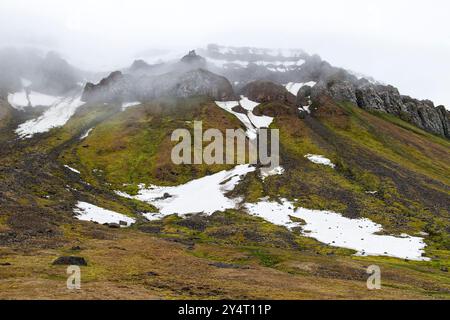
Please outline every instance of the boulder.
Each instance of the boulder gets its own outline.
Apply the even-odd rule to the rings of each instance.
[[[87,266],[87,262],[86,261],[83,257],[71,256],[62,256],[58,258],[51,264],[56,265],[70,265]]]

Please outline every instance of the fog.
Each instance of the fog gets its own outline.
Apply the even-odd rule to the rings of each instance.
[[[446,0],[419,1],[415,0],[340,0],[298,0],[256,1],[228,0],[218,1],[196,0],[186,1],[166,0],[162,1],[76,0],[2,0],[0,4],[0,46],[30,46],[48,50],[55,50],[76,66],[92,71],[109,70],[128,65],[144,51],[154,48],[182,50],[204,46],[209,43],[238,46],[250,46],[270,48],[301,48],[310,53],[316,53],[334,65],[346,68],[372,76],[377,80],[397,86],[401,92],[419,98],[428,98],[439,104],[450,106],[450,21],[448,17],[450,5]]]

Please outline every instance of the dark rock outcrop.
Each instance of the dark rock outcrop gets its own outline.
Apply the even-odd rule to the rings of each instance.
[[[190,65],[195,67],[196,68],[205,68],[206,64],[206,59],[202,57],[199,55],[197,55],[195,50],[193,50],[188,53],[188,54],[184,56],[181,60],[182,63]]]
[[[125,75],[118,71],[112,73],[97,84],[88,83],[85,88],[83,93],[82,100],[89,102],[105,102],[138,101],[144,102],[157,98],[169,96],[174,97],[184,98],[197,95],[205,95],[217,100],[232,100],[235,96],[231,85],[227,79],[223,77],[202,69],[196,69],[185,72],[172,72],[161,75],[153,76],[141,76]]]
[[[88,83],[85,86],[82,96],[82,100],[88,102],[103,102],[105,103],[117,101],[126,101],[128,97],[132,94],[132,85],[128,77],[126,77],[119,71],[112,72],[108,77],[101,80],[98,84]]]
[[[431,133],[445,137],[450,138],[449,127],[450,129],[450,112],[443,106],[435,107],[431,101],[427,100],[419,100],[406,96],[400,94],[397,88],[389,85],[385,85],[370,83],[366,80],[352,81],[337,79],[333,79],[328,81],[322,81],[313,88],[311,94],[313,100],[325,93],[337,101],[347,101],[356,105],[365,110],[383,112],[391,114],[420,128]]]
[[[51,264],[56,265],[70,265],[87,266],[87,262],[86,261],[83,257],[69,256],[63,256],[58,258]]]
[[[270,81],[264,81],[254,81],[250,83],[245,86],[240,90],[240,94],[245,96],[249,98],[250,100],[261,103],[278,101],[289,104],[295,104],[297,98],[291,93],[283,86],[277,84]]]
[[[209,96],[217,100],[229,100],[234,97],[234,93],[231,84],[226,78],[202,69],[198,69],[182,74],[174,86],[176,97],[187,97],[195,95],[204,95]]]

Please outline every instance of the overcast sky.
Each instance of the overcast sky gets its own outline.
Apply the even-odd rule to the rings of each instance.
[[[0,0],[0,45],[28,45],[57,50],[72,63],[86,69],[102,70],[130,64],[132,59],[140,52],[154,47],[173,48],[194,48],[211,43],[240,46],[257,46],[271,48],[301,48],[310,53],[317,53],[332,64],[369,75],[379,80],[399,87],[401,92],[419,98],[430,98],[437,104],[450,105],[450,2],[446,0],[281,0],[247,0],[162,0],[156,1],[132,0]]]

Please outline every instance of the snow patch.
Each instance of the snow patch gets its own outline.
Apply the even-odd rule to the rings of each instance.
[[[81,172],[67,165],[64,165],[64,167],[72,171],[73,172],[78,173],[76,174],[81,174]]]
[[[248,111],[253,111],[254,108],[260,104],[258,103],[250,100],[246,97],[242,95],[241,94],[241,98],[239,102],[242,107]]]
[[[94,128],[91,128],[87,130],[80,138],[80,140],[83,140],[87,138],[90,134]]]
[[[30,105],[27,94],[24,89],[23,91],[14,93],[13,94],[9,93],[7,99],[9,104],[14,108],[20,110]]]
[[[284,173],[285,171],[284,167],[278,166],[274,168],[268,167],[264,167],[260,169],[260,173],[263,180],[268,177],[271,176],[276,175],[280,175]]]
[[[73,211],[76,214],[75,218],[79,220],[96,222],[100,224],[110,223],[114,223],[119,224],[122,222],[126,223],[126,226],[130,226],[131,224],[135,223],[135,219],[129,217],[125,215],[109,210],[96,206],[86,202],[79,201]],[[125,225],[122,226],[125,227]]]
[[[268,128],[273,121],[273,117],[263,116],[257,116],[253,114],[253,109],[260,104],[250,100],[245,96],[241,96],[241,99],[238,101],[215,101],[216,105],[225,110],[235,115],[244,125],[247,129],[246,133],[248,138],[252,140],[256,139],[257,135],[257,129],[264,128]],[[236,112],[231,109],[239,105],[247,111],[247,114]]]
[[[315,83],[317,82],[311,81],[307,82],[299,82],[301,83],[294,82],[290,82],[286,84],[285,83],[285,88],[291,93],[296,96],[301,88],[304,86],[308,86],[313,87],[317,84]]]
[[[131,107],[136,106],[141,104],[142,103],[137,101],[135,102],[127,102],[122,104],[122,111],[123,111],[128,108]]]
[[[41,106],[50,106],[54,104],[59,100],[61,99],[61,97],[48,95],[33,91],[32,91],[28,94],[28,98],[32,107]]]
[[[256,128],[255,128],[247,115],[242,113],[236,112],[232,110],[234,107],[239,106],[239,102],[237,101],[215,101],[216,105],[221,108],[234,115],[243,123],[247,130],[246,129],[246,134],[249,139],[252,140],[256,139],[257,135],[257,133]]]
[[[190,213],[202,213],[211,214],[216,211],[221,211],[237,207],[238,199],[231,199],[226,197],[225,193],[234,189],[234,188],[246,174],[255,170],[255,168],[247,164],[239,165],[228,171],[223,171],[191,181],[182,185],[169,187],[151,186],[148,189],[141,185],[137,196],[130,196],[122,192],[115,192],[121,196],[131,198],[150,203],[159,209],[161,215],[151,215],[150,217],[158,218],[176,213],[182,215]]]
[[[351,219],[344,217],[338,213],[330,211],[313,210],[302,208],[294,209],[294,204],[285,199],[281,199],[281,203],[264,201],[253,204],[247,204],[245,205],[249,213],[253,215],[258,216],[272,223],[290,228],[301,226],[303,231],[303,235],[317,240],[332,246],[346,248],[356,250],[358,255],[390,256],[400,258],[414,260],[430,260],[423,256],[425,245],[423,238],[406,235],[399,237],[388,235],[381,235],[375,234],[383,230],[381,225],[377,224],[366,218],[356,219]],[[302,226],[297,222],[291,220],[290,216],[302,219],[306,224]]]
[[[81,101],[81,95],[76,97],[69,97],[60,99],[56,102],[38,118],[30,120],[22,124],[16,129],[16,133],[22,138],[31,138],[34,134],[46,132],[53,128],[63,126],[72,116],[79,107],[85,103]]]
[[[332,163],[331,160],[321,155],[312,154],[309,154],[305,155],[305,159],[306,158],[312,162],[318,164],[329,166],[332,168],[335,168],[335,164]]]

